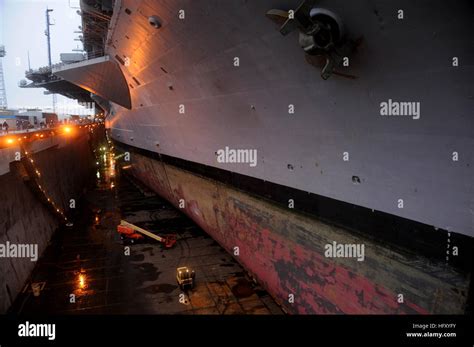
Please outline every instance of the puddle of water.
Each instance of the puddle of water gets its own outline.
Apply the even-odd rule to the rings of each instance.
[[[252,296],[254,294],[254,290],[250,282],[249,282],[244,278],[240,278],[237,282],[237,284],[232,287],[231,290],[235,297],[238,298],[244,298]]]
[[[151,285],[142,289],[144,292],[149,294],[164,293],[169,294],[171,293],[178,288],[178,286],[164,283],[161,284]]]
[[[132,256],[131,259],[133,261],[140,262],[138,261],[143,261],[145,258],[146,257],[142,254],[136,254]]]
[[[153,281],[157,280],[160,274],[162,273],[158,271],[158,270],[153,264],[149,263],[142,263],[135,266],[136,269],[140,270],[141,273],[137,281],[142,283],[142,284],[147,281]]]

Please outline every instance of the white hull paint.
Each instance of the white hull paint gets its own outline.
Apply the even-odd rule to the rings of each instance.
[[[180,0],[124,0],[116,2],[106,50],[110,57],[118,56],[131,63],[127,66],[119,64],[131,88],[132,110],[114,104],[108,123],[113,138],[121,142],[163,154],[227,170],[399,216],[474,237],[473,167],[474,163],[474,88],[473,5],[468,1],[318,1],[317,6],[330,9],[342,17],[348,33],[354,38],[362,38],[362,42],[350,60],[350,66],[338,70],[356,76],[356,80],[333,75],[328,81],[321,79],[319,69],[307,63],[295,32],[283,37],[278,30],[278,25],[266,18],[265,13],[272,8],[295,9],[300,1]],[[237,149],[257,149],[258,165],[218,163],[216,152],[227,147]],[[420,102],[420,117],[380,115],[380,103],[390,101]],[[162,26],[157,30],[148,23],[149,16],[159,16]],[[398,9],[404,9],[404,20],[397,19]],[[459,58],[459,67],[452,67],[453,56]],[[289,104],[295,105],[295,115],[288,114]],[[233,67],[234,57],[240,57],[240,67]],[[185,20],[178,19],[179,10],[185,10]],[[179,114],[180,105],[185,105],[185,114]],[[349,152],[349,161],[343,161],[344,152]],[[458,152],[458,161],[453,161],[453,152]]]

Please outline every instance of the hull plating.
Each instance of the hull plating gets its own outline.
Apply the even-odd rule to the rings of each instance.
[[[468,288],[469,278],[457,273],[444,264],[435,264],[427,259],[404,252],[398,252],[383,246],[355,236],[344,230],[281,208],[219,183],[138,154],[133,153],[132,172],[136,177],[179,208],[181,198],[185,203],[183,211],[205,230],[240,262],[274,297],[289,313],[318,314],[349,313],[354,314],[418,314],[437,313],[454,314],[464,312]],[[360,262],[355,259],[325,258],[324,246],[334,241],[341,243],[361,243],[365,245],[365,260]],[[240,254],[235,255],[236,246]],[[403,302],[399,302],[402,294]]]
[[[132,102],[132,111],[115,105],[108,119],[113,138],[134,146],[253,177],[380,211],[470,236],[474,235],[472,219],[474,125],[471,117],[474,71],[470,61],[472,57],[473,7],[469,1],[317,1],[316,5],[333,11],[342,18],[347,32],[352,38],[361,38],[361,44],[341,72],[355,76],[355,80],[334,75],[327,81],[320,79],[320,69],[307,63],[296,32],[282,37],[277,26],[264,15],[269,9],[293,9],[302,1],[239,1],[124,0],[116,2],[106,53],[117,59],[130,87]],[[226,147],[258,150],[257,166],[217,162],[215,152]],[[380,105],[391,101],[420,103],[417,117],[386,116]],[[161,27],[157,29],[147,22],[151,15],[161,19]],[[185,10],[185,19],[179,19],[180,10]],[[289,114],[289,105],[294,105],[295,114]],[[234,66],[235,57],[240,58],[240,66]],[[399,10],[404,10],[404,19],[399,19]],[[453,66],[454,57],[458,58],[459,66]]]

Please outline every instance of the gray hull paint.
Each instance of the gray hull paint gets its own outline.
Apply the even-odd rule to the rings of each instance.
[[[351,57],[350,66],[339,71],[358,77],[351,79],[335,76],[326,81],[321,79],[319,69],[306,63],[296,31],[285,37],[278,32],[278,26],[264,15],[271,8],[294,9],[300,1],[239,1],[117,0],[109,34],[108,55],[130,59],[130,66],[120,66],[131,88],[132,111],[115,105],[108,121],[113,138],[128,144],[180,158],[232,171],[403,217],[467,235],[474,236],[473,203],[474,91],[473,5],[468,1],[319,1],[318,6],[331,9],[341,15],[350,36],[363,39],[356,53]],[[380,103],[388,100],[421,102],[421,118],[380,116]],[[217,163],[215,152],[226,147],[258,150],[258,165]],[[153,28],[147,21],[150,15],[157,15],[163,23],[160,29]],[[405,20],[397,20],[397,9],[404,9]],[[295,104],[295,115],[288,115],[288,104]],[[240,67],[233,67],[233,57],[240,57]],[[459,67],[452,67],[452,57],[459,57]],[[185,21],[178,18],[179,9],[185,10]],[[185,105],[185,114],[179,114],[179,104]],[[352,176],[360,177],[360,184],[353,184]],[[349,161],[343,161],[343,152],[349,152]],[[459,161],[452,161],[453,152],[458,152]],[[399,208],[399,199],[403,199],[403,208]]]

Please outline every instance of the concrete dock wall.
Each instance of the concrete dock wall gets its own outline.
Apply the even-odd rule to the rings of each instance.
[[[16,152],[22,152],[19,146],[0,149],[1,166],[0,179],[0,245],[13,244],[37,245],[38,257],[42,254],[54,232],[60,224],[60,216],[53,214],[50,207],[32,188],[40,186],[50,200],[62,211],[67,215],[70,199],[78,200],[90,177],[91,167],[94,163],[88,143],[89,135],[86,130],[77,132],[74,136],[66,137],[56,136],[26,144],[20,161],[14,161]],[[28,282],[30,273],[36,263],[29,258],[0,257],[0,313],[5,313],[19,292],[23,290]],[[28,172],[25,161],[31,159],[34,168],[40,172],[40,177],[32,177]],[[24,150],[29,154],[24,156]]]

